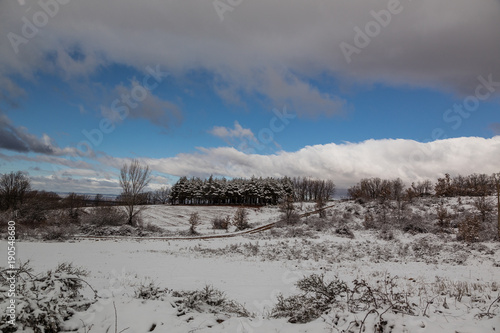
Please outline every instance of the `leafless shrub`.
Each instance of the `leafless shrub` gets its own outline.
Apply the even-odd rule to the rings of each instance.
[[[404,218],[401,223],[401,227],[402,231],[414,234],[431,232],[432,230],[431,222],[423,216],[419,214],[410,214]]]
[[[378,226],[372,213],[368,212],[369,213],[365,213],[364,217],[363,226],[367,229],[376,229]]]
[[[248,222],[248,213],[245,208],[239,207],[241,208],[238,208],[233,217],[233,224],[236,228],[236,230],[242,230],[250,228],[250,226]]]
[[[317,216],[309,216],[305,221],[305,223],[309,228],[318,232],[321,232],[332,228],[334,224],[332,220],[324,218],[321,218]]]
[[[134,297],[138,299],[151,300],[163,300],[165,296],[171,293],[172,291],[166,288],[161,288],[152,281],[148,283],[145,281],[134,288]]]
[[[350,229],[346,223],[344,223],[340,225],[335,229],[335,234],[341,236],[341,237],[354,238],[354,234],[353,233]]]
[[[282,295],[278,295],[278,301],[271,313],[271,317],[276,318],[289,317],[289,322],[294,323],[305,323],[313,320],[317,318],[324,312],[330,308],[332,303],[339,302],[347,294],[348,288],[343,281],[336,279],[328,283],[324,280],[324,275],[319,275],[313,274],[298,281],[296,285],[301,291],[301,294],[292,296],[286,298]]]
[[[314,238],[314,236],[312,232],[303,227],[298,226],[298,227],[291,226],[287,228],[284,234],[284,237],[293,238],[303,238],[305,237]]]
[[[388,241],[392,240],[396,237],[394,237],[394,231],[389,228],[386,227],[381,229],[380,230],[378,233],[378,237],[381,239]]]
[[[493,203],[488,199],[484,197],[477,197],[479,198],[475,198],[473,203],[474,207],[478,210],[480,218],[481,218],[481,222],[484,223],[490,220],[492,213],[494,209],[493,207]]]
[[[82,223],[85,223],[100,226],[118,226],[127,223],[127,216],[121,207],[105,206],[101,207],[96,207],[88,209],[86,214],[82,218]]]
[[[213,229],[228,230],[229,227],[231,223],[231,219],[230,216],[223,217],[217,216],[213,218],[211,222],[212,223],[212,227]]]
[[[480,240],[479,238],[481,229],[481,219],[477,215],[469,214],[459,223],[458,228],[457,240],[464,241],[468,243],[476,242]]]
[[[441,230],[445,230],[451,226],[451,216],[448,211],[444,206],[442,202],[438,207],[436,212],[437,216],[437,225]]]
[[[53,225],[48,227],[44,229],[41,235],[42,239],[48,241],[64,241],[68,239],[75,234],[76,230],[77,230],[75,226],[70,224],[65,224],[67,225]]]
[[[210,285],[206,285],[204,288],[194,291],[179,291],[181,292],[174,291],[172,295],[179,298],[175,303],[178,308],[178,315],[180,316],[186,314],[186,312],[190,311],[218,313],[228,313],[235,314],[241,317],[251,317],[252,315],[244,306],[232,300],[227,299],[224,293]]]
[[[342,311],[346,309],[353,313],[364,312],[368,311],[367,315],[371,313],[379,313],[378,310],[385,309],[384,313],[390,310],[394,313],[401,313],[413,315],[417,312],[416,306],[409,302],[407,292],[401,290],[397,284],[397,277],[385,276],[384,280],[373,286],[364,281],[354,280],[352,289],[343,281],[336,278],[329,282],[325,281],[324,276],[313,274],[298,281],[296,286],[301,290],[301,294],[288,297],[278,296],[278,301],[271,313],[271,317],[277,318],[288,317],[290,323],[304,323],[309,322],[320,317],[323,313],[338,310]],[[381,323],[383,316],[379,314]]]
[[[195,213],[191,213],[189,219],[189,226],[190,224],[189,233],[192,235],[196,235],[197,233],[196,228],[201,222],[199,215],[196,211]]]
[[[299,220],[298,215],[295,211],[294,201],[292,196],[288,196],[281,202],[279,208],[281,213],[280,226],[285,225],[292,225],[296,224]]]
[[[152,223],[146,223],[141,226],[140,230],[142,233],[151,234],[163,234],[165,233],[165,229]]]

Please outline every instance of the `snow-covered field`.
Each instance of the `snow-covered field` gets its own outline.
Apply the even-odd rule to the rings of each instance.
[[[17,244],[17,261],[29,261],[36,272],[42,272],[56,267],[58,263],[71,262],[88,270],[91,274],[84,279],[99,292],[100,299],[84,312],[78,313],[65,323],[65,330],[83,332],[340,332],[376,332],[375,326],[382,316],[385,323],[379,332],[500,332],[500,310],[497,303],[488,308],[500,294],[500,246],[499,242],[468,245],[454,241],[452,235],[441,236],[395,232],[393,240],[381,240],[374,232],[358,227],[362,218],[353,213],[350,222],[355,238],[347,238],[335,233],[334,228],[310,234],[267,231],[256,235],[208,240],[180,240],[170,241],[148,240],[133,241],[119,240],[76,240],[64,242],[21,242]],[[405,292],[417,313],[409,314],[360,311],[353,314],[341,306],[311,322],[303,324],[288,322],[288,318],[270,319],[269,315],[280,294],[286,297],[300,293],[295,284],[298,280],[312,274],[325,274],[325,280],[340,279],[352,286],[355,280],[364,280],[372,286],[380,285],[393,278],[397,286],[394,290]],[[209,285],[224,292],[227,298],[243,304],[255,316],[247,318],[225,312],[193,311],[180,312],[176,296],[169,292],[157,299],[138,299],[134,297],[137,288],[151,283],[160,289],[187,290],[199,290]],[[234,215],[234,207],[153,206],[142,213],[146,223],[152,223],[172,231],[187,230],[189,213],[199,212],[202,222],[198,229],[200,233],[212,234],[210,220],[215,216]],[[278,220],[279,210],[273,206],[250,210],[250,223],[256,225]],[[339,203],[338,210],[330,210],[328,218],[347,209],[350,203]],[[481,315],[488,311],[496,315],[491,318]],[[0,244],[2,252],[8,247],[3,240]],[[93,292],[87,287],[85,294],[92,298]]]
[[[211,220],[216,217],[224,217],[228,216],[233,217],[238,207],[230,206],[182,206],[160,205],[154,206],[148,206],[146,210],[142,213],[144,223],[150,223],[161,227],[167,230],[176,232],[179,231],[185,231],[189,229],[189,218],[191,213],[198,213],[200,217],[201,223],[196,230],[202,234],[209,234],[226,232],[212,229]],[[274,207],[253,207],[247,208],[249,223],[255,225],[268,223],[276,221],[279,217],[279,211]]]

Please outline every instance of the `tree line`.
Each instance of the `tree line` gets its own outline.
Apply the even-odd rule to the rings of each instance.
[[[172,187],[170,197],[170,203],[175,204],[186,204],[209,205],[225,204],[244,205],[264,205],[268,204],[273,205],[277,204],[281,198],[293,195],[293,185],[289,177],[277,178],[257,178],[253,177],[249,179],[239,178],[230,179],[222,178],[216,178],[211,176],[207,179],[202,179],[198,177],[187,178],[182,176]]]
[[[102,195],[97,195],[93,198],[72,193],[63,198],[53,192],[37,191],[32,190],[28,175],[19,171],[0,175],[0,211],[10,210],[22,213],[27,209],[34,220],[45,210],[67,208],[71,215],[78,215],[78,207],[118,204],[126,207],[129,224],[134,225],[134,219],[141,210],[143,205],[152,204],[200,204],[211,205],[224,204],[247,205],[274,205],[284,201],[312,201],[323,204],[335,194],[335,185],[333,181],[313,179],[303,177],[259,178],[253,177],[249,179],[239,178],[230,179],[210,177],[206,179],[181,177],[171,188],[164,187],[155,191],[144,191],[150,181],[151,171],[147,165],[140,164],[138,160],[133,160],[130,164],[126,164],[121,168],[119,179],[122,191],[115,201],[106,200]],[[498,204],[500,208],[500,173],[492,175],[478,174],[451,177],[448,173],[433,185],[430,180],[420,181],[407,187],[401,179],[365,178],[347,190],[350,198],[370,200],[376,199],[385,200],[411,200],[416,197],[433,195],[438,197],[469,196],[478,196],[482,197],[497,194]]]
[[[320,180],[303,177],[297,177],[291,178],[287,177],[275,178],[271,177],[261,178],[251,177],[250,179],[238,178],[231,179],[221,178],[216,178],[211,175],[208,179],[181,177],[171,190],[170,199],[171,204],[201,204],[205,205],[228,204],[261,205],[275,205],[287,198],[291,198],[295,201],[326,201],[331,199],[335,192],[335,184],[330,180]]]
[[[467,196],[476,197],[482,197],[494,195],[497,191],[500,178],[500,174],[487,175],[485,174],[473,174],[465,176],[459,175],[452,177],[448,174],[441,178],[438,178],[437,182],[434,184],[429,180],[414,182],[407,187],[400,178],[395,179],[367,178],[362,179],[356,184],[348,189],[348,196],[353,199],[375,200],[373,199],[388,200],[411,199],[424,196],[447,197]]]

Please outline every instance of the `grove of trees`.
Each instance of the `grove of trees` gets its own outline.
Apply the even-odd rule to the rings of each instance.
[[[253,178],[247,179],[237,178],[229,180],[222,178],[215,178],[211,176],[207,179],[203,180],[197,177],[189,178],[185,177],[181,177],[177,183],[171,188],[170,201],[173,204],[233,204],[254,205],[277,204],[280,199],[293,194],[293,185],[289,177],[277,178]]]
[[[136,159],[129,164],[124,164],[120,171],[119,180],[123,192],[114,200],[99,195],[91,196],[73,193],[63,196],[51,192],[32,190],[30,178],[27,174],[19,171],[0,175],[0,210],[15,214],[17,220],[35,223],[47,220],[47,216],[58,210],[64,210],[71,221],[78,221],[83,212],[82,207],[92,206],[96,207],[118,205],[125,207],[127,223],[134,226],[139,212],[148,204],[239,205],[278,205],[293,207],[292,202],[315,201],[318,208],[324,207],[326,201],[331,199],[336,189],[333,181],[298,177],[235,178],[231,179],[211,177],[206,179],[181,177],[171,188],[166,186],[153,191],[145,191],[150,181],[151,171],[147,165],[141,165]],[[475,206],[479,212],[478,223],[483,222],[492,214],[494,205],[485,197],[497,195],[497,211],[500,210],[500,172],[492,175],[478,174],[452,176],[447,173],[433,184],[430,180],[414,182],[408,186],[400,179],[364,178],[347,190],[351,199],[376,200],[384,204],[391,200],[396,201],[399,219],[403,217],[403,201],[410,201],[414,198],[425,196],[444,197],[456,197],[465,196],[476,197]],[[443,226],[447,224],[447,213],[443,210],[437,218]],[[497,212],[499,238],[500,236],[500,216]]]
[[[471,196],[488,196],[492,195],[496,192],[495,183],[495,177],[484,174],[473,174],[466,176],[459,175],[452,178],[449,174],[446,174],[444,178],[439,178],[435,186],[435,195],[439,197]]]
[[[485,174],[473,174],[465,176],[459,175],[452,177],[447,173],[443,178],[439,178],[433,187],[431,180],[420,181],[412,184],[408,187],[399,179],[363,178],[360,182],[348,189],[348,194],[350,198],[357,199],[361,198],[368,200],[379,199],[384,200],[391,199],[398,200],[401,195],[410,200],[415,197],[428,196],[433,195],[437,197],[455,197],[462,196],[481,197],[494,195],[496,192],[496,181],[495,175],[490,176]]]
[[[316,202],[320,201],[322,202],[327,201],[331,199],[335,193],[336,187],[332,180],[324,180],[314,179],[303,177],[293,177],[292,180],[294,191],[294,197],[295,201],[309,201]]]
[[[329,201],[335,192],[335,184],[330,180],[319,180],[302,177],[288,178],[290,177],[275,178],[271,177],[263,178],[259,178],[253,177],[249,179],[237,178],[229,180],[225,178],[215,178],[211,176],[207,179],[181,177],[177,183],[171,188],[170,201],[173,204],[204,204],[208,205],[217,204],[274,205],[287,198],[290,197],[297,201]]]

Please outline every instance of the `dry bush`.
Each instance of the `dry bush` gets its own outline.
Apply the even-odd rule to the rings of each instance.
[[[164,234],[166,230],[161,227],[151,223],[146,223],[141,226],[141,231],[148,233],[159,234]]]
[[[228,299],[224,293],[210,285],[206,285],[203,289],[192,291],[176,291],[172,292],[172,296],[180,298],[175,303],[177,307],[178,315],[179,316],[183,315],[191,311],[203,312],[235,314],[240,317],[251,317],[252,315],[244,306],[239,303],[232,300]]]
[[[238,208],[233,217],[233,224],[236,228],[237,231],[242,230],[244,230],[250,228],[250,226],[248,222],[248,213],[245,208]]]
[[[296,285],[302,293],[285,298],[281,295],[278,296],[278,301],[271,313],[271,317],[276,318],[288,317],[290,323],[306,323],[316,319],[326,312],[341,311],[347,310],[352,313],[369,312],[379,313],[379,309],[396,313],[401,313],[414,316],[418,311],[415,304],[410,303],[408,299],[408,293],[400,288],[397,283],[398,278],[386,275],[383,281],[377,281],[378,285],[371,285],[363,280],[354,280],[352,289],[343,281],[336,278],[329,282],[325,281],[324,276],[313,274],[298,281]],[[362,320],[360,329],[361,333],[364,324]],[[382,325],[382,315],[378,316]]]
[[[491,217],[494,210],[494,207],[492,202],[488,199],[484,197],[480,197],[475,199],[474,198],[473,206],[478,210],[480,219],[483,223],[487,222]]]
[[[319,216],[310,216],[305,220],[305,224],[311,229],[319,232],[327,230],[332,228],[334,224],[333,219],[320,218]]]
[[[390,241],[395,239],[394,234],[392,230],[386,227],[387,228],[381,228],[381,229],[378,234],[378,237],[381,239],[388,241]]]
[[[367,212],[364,216],[363,226],[367,229],[376,229],[377,227],[377,223],[375,222],[375,218],[372,213]]]
[[[424,216],[417,214],[412,213],[407,215],[401,222],[401,230],[412,234],[425,233],[433,232],[434,230],[433,223],[428,215]]]
[[[217,216],[213,218],[211,222],[212,223],[212,227],[213,229],[228,230],[229,227],[231,223],[231,219],[230,216],[223,217]]]
[[[354,238],[354,235],[350,228],[348,227],[347,223],[341,223],[335,230],[335,234],[342,237],[353,238]]]
[[[457,240],[464,241],[468,243],[476,242],[480,240],[479,236],[481,231],[481,220],[479,216],[470,214],[463,219],[463,221],[458,224],[458,229]]]
[[[438,208],[436,213],[437,215],[437,226],[442,230],[450,228],[451,224],[451,214],[449,214],[448,210],[445,208],[443,204],[440,204]]]
[[[299,214],[295,212],[291,212],[288,216],[287,218],[285,214],[283,214],[281,215],[281,219],[276,223],[276,227],[282,228],[283,227],[290,226],[294,226],[300,223],[300,218]]]
[[[314,236],[312,232],[303,227],[297,226],[298,227],[291,226],[287,228],[286,227],[286,232],[284,233],[284,237],[291,238],[314,238]]]
[[[196,211],[195,213],[191,213],[189,219],[189,226],[190,224],[189,232],[191,235],[195,235],[199,233],[196,232],[196,228],[201,222],[199,215]]]
[[[166,288],[162,289],[152,281],[148,283],[144,282],[135,287],[134,293],[134,297],[138,299],[151,300],[159,300],[163,301],[165,297],[173,291]]]
[[[306,323],[318,318],[326,311],[330,309],[332,305],[339,302],[348,295],[348,287],[343,281],[336,279],[327,283],[324,279],[324,275],[319,275],[313,274],[298,281],[296,285],[302,293],[298,295],[294,295],[286,298],[278,294],[278,301],[271,313],[271,317],[276,318],[288,317],[290,323]]]
[[[70,238],[75,234],[77,229],[74,225],[70,224],[64,225],[52,225],[42,229],[41,234],[42,239],[46,241],[64,241]]]
[[[82,223],[86,224],[90,224],[100,226],[118,226],[127,223],[127,216],[121,207],[105,206],[101,207],[97,207],[93,208],[87,210],[87,214],[82,217]]]

